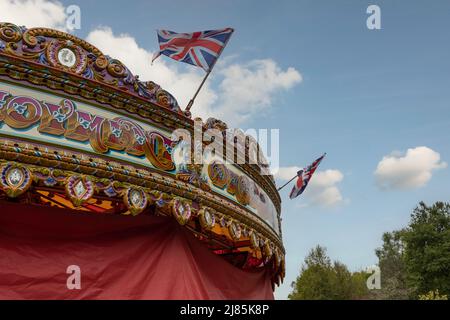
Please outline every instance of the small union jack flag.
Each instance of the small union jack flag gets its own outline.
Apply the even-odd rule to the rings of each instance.
[[[324,154],[319,158],[314,161],[311,165],[304,169],[299,171],[298,172],[297,174],[298,178],[289,196],[291,200],[299,196],[306,188],[312,176],[316,170],[320,163],[322,161],[326,154]]]
[[[213,30],[189,33],[178,33],[166,30],[159,30],[157,31],[160,50],[153,58],[152,62],[162,54],[167,56],[175,60],[183,62],[203,68],[207,72],[211,71],[211,70],[234,31],[232,28],[227,28],[220,30]]]

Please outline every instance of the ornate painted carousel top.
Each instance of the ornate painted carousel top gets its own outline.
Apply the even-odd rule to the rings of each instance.
[[[278,283],[284,278],[284,250],[281,238],[280,215],[280,199],[272,177],[262,173],[263,166],[245,163],[232,165],[211,154],[208,164],[188,164],[182,160],[192,151],[188,144],[171,140],[171,133],[177,129],[195,132],[194,120],[184,115],[174,97],[154,82],[143,82],[119,61],[104,54],[92,45],[72,35],[45,28],[28,29],[7,23],[0,24],[0,201],[19,201],[38,205],[109,214],[154,214],[171,216],[191,231],[215,253],[221,255],[240,268],[248,269],[267,268],[272,272],[273,283]],[[237,154],[248,160],[250,153],[258,153],[258,147],[250,137],[244,137],[244,142],[234,141]],[[226,132],[226,125],[218,120],[210,119],[200,127],[204,131],[211,128]],[[223,133],[223,146],[227,138]]]

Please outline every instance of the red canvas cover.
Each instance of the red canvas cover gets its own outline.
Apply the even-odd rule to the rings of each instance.
[[[8,202],[0,202],[0,299],[274,299],[269,276],[265,271],[255,273],[241,270],[211,252],[187,230],[177,224],[174,219],[141,214],[137,217],[86,213],[75,211],[26,205]],[[67,285],[67,268],[70,264],[80,266],[81,276],[81,290],[68,290]]]

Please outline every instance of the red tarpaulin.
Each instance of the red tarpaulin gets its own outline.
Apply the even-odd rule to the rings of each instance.
[[[33,206],[4,202],[0,202],[0,299],[273,299],[270,279],[266,271],[256,273],[242,271],[210,251],[188,231],[180,226],[172,218],[141,215],[136,217],[100,214],[88,214],[75,211]],[[66,268],[71,265],[79,266],[81,273],[81,290],[68,290]]]

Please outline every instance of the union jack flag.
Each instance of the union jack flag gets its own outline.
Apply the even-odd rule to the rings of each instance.
[[[316,159],[310,166],[301,170],[297,173],[298,178],[289,196],[291,200],[299,196],[306,188],[312,176],[321,162],[325,156],[327,154],[323,154],[320,158]]]
[[[160,51],[154,56],[152,62],[162,54],[167,56],[175,60],[183,62],[203,68],[207,72],[211,71],[211,70],[234,31],[232,28],[226,28],[221,30],[213,30],[189,33],[178,33],[166,30],[157,30]]]

